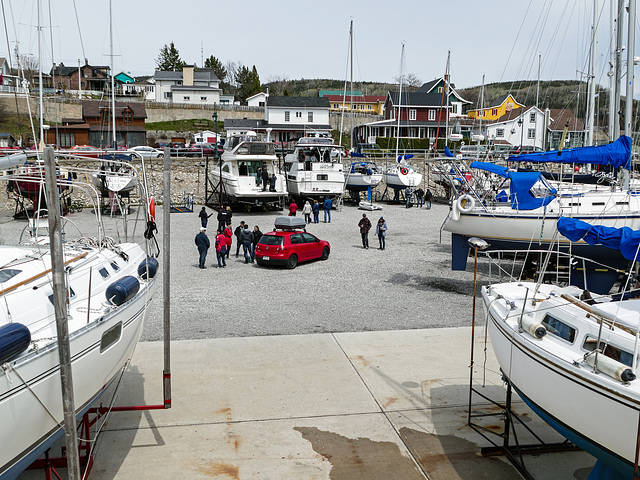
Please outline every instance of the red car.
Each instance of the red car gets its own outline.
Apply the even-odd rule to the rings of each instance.
[[[285,265],[292,270],[300,262],[317,259],[326,260],[330,253],[330,246],[329,242],[319,239],[305,230],[306,225],[302,217],[276,217],[276,230],[264,234],[256,246],[255,258],[258,265]]]

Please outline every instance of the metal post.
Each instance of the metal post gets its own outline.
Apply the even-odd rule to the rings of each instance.
[[[213,117],[215,133],[216,140],[214,152],[214,160],[219,162],[219,203],[221,209],[223,205],[222,173],[222,163],[219,159],[218,154],[218,123],[217,104],[214,104],[214,112]]]
[[[50,237],[50,249],[53,286],[54,307],[57,331],[61,386],[63,403],[64,426],[68,463],[68,474],[70,480],[80,479],[80,469],[77,442],[75,407],[73,393],[72,371],[67,312],[67,299],[65,282],[60,213],[60,207],[53,147],[45,147],[44,152],[46,191]]]
[[[164,364],[163,377],[164,399],[165,408],[170,408],[171,402],[170,336],[171,332],[170,327],[170,234],[170,216],[171,194],[170,169],[170,151],[168,147],[165,147],[164,156],[164,164],[163,187],[164,196],[163,201],[163,310],[164,332]]]

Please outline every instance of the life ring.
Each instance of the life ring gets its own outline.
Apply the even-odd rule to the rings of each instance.
[[[407,175],[409,173],[409,169],[405,167],[402,167],[400,170],[402,175]]]
[[[152,222],[155,222],[155,201],[153,197],[151,197],[149,201],[148,208],[148,220]]]
[[[456,204],[460,212],[470,212],[475,206],[475,199],[471,196],[467,194],[460,196],[457,200]]]

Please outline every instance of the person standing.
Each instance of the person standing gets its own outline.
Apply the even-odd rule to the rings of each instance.
[[[247,224],[245,224],[243,229],[241,233],[241,238],[243,247],[243,251],[245,259],[245,263],[249,263],[251,257],[252,237],[253,237],[252,233]]]
[[[259,228],[256,224],[252,233],[252,239],[251,258],[251,262],[254,262],[255,256],[256,247],[263,234],[259,229]]]
[[[425,194],[426,202],[426,207],[427,209],[431,209],[432,197],[432,193],[430,189],[428,188]]]
[[[226,258],[229,258],[229,256],[232,244],[233,232],[230,225],[227,225],[223,232],[226,240]]]
[[[312,207],[313,217],[314,218],[313,222],[315,223],[319,223],[319,216],[320,206],[317,200],[314,200],[314,203]]]
[[[406,206],[406,208],[410,208],[411,204],[412,192],[413,194],[412,189],[411,187],[407,187],[405,190]]]
[[[424,191],[420,186],[416,191],[415,193],[416,197],[416,204],[417,208],[421,208],[423,204],[424,195]]]
[[[218,224],[218,228],[217,229],[222,232],[226,226],[227,213],[224,205],[221,205],[221,207],[217,215]]]
[[[226,238],[222,230],[218,230],[216,235],[215,244],[217,256],[218,268],[226,267],[226,262],[225,258],[227,249]]]
[[[264,166],[262,172],[262,182],[263,186],[262,190],[263,192],[267,190],[267,186],[269,182],[269,174],[268,174],[266,166]]]
[[[243,232],[245,226],[245,222],[241,221],[239,225],[235,228],[234,233],[236,237],[237,244],[236,248],[236,252],[235,256],[238,257],[239,255],[239,250],[242,245],[242,230]]]
[[[206,268],[205,263],[208,250],[210,247],[210,243],[209,239],[206,234],[206,228],[201,226],[200,232],[196,235],[195,239],[195,243],[198,249],[199,255],[199,268],[203,269]]]
[[[363,248],[369,249],[368,234],[372,226],[370,221],[367,217],[365,213],[363,213],[362,217],[358,224],[362,238]]]
[[[224,226],[230,226],[232,222],[232,217],[233,213],[230,206],[227,206],[226,209],[226,225]]]
[[[377,223],[376,230],[376,234],[379,240],[380,250],[385,250],[386,244],[386,238],[387,224],[383,217],[381,217]]]
[[[297,213],[298,208],[297,204],[296,204],[293,200],[289,206],[289,216],[296,216],[296,211]]]
[[[329,224],[331,221],[331,215],[332,203],[331,198],[327,196],[323,204],[324,210],[324,223],[327,223],[327,217]]]
[[[306,201],[303,207],[302,212],[304,214],[305,222],[307,223],[311,223],[311,215],[312,209],[311,204],[307,201]]]
[[[214,214],[211,214],[207,215],[206,209],[204,205],[198,215],[201,220],[201,227],[205,228],[207,227],[208,219]]]
[[[276,192],[276,184],[277,178],[274,172],[272,175],[269,180],[269,186],[270,184],[269,191],[272,192]]]

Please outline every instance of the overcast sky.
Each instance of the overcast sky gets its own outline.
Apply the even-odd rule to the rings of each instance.
[[[347,73],[348,35],[350,19],[354,21],[354,81],[376,81],[391,82],[399,75],[401,46],[405,42],[405,70],[425,82],[444,75],[448,50],[451,50],[451,79],[459,88],[480,85],[484,74],[486,83],[537,78],[539,58],[542,79],[579,79],[587,69],[593,2],[589,0],[483,0],[383,2],[379,0],[324,1],[288,0],[221,2],[210,0],[113,0],[114,69],[138,75],[152,75],[160,48],[173,41],[185,62],[201,65],[203,59],[213,54],[224,63],[230,61],[256,67],[263,83],[281,76],[288,79],[311,78],[346,79]],[[91,65],[110,65],[109,1],[74,0],[59,0],[40,0],[42,7],[43,66],[46,71],[50,68],[52,55],[56,63],[77,66],[78,59],[86,57]],[[3,38],[0,55],[13,54],[17,37],[21,53],[37,55],[37,0],[5,0],[10,47]],[[598,0],[600,12],[597,77],[600,84],[607,84],[607,51],[609,47],[609,4]]]

